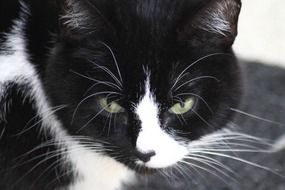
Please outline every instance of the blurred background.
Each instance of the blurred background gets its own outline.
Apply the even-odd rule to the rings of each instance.
[[[248,60],[253,61],[257,61],[270,64],[276,65],[280,65],[285,67],[285,0],[242,0],[243,5],[239,22],[239,34],[234,45],[234,49],[237,55],[242,58]]]

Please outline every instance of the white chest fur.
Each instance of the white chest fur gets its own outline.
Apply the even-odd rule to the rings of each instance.
[[[75,170],[78,174],[78,179],[76,179],[74,183],[67,190],[121,190],[122,185],[125,183],[131,183],[135,181],[135,174],[123,165],[117,162],[113,159],[109,157],[100,155],[100,154],[93,153],[87,150],[85,150],[78,153],[71,151],[70,158],[72,163],[74,164]]]

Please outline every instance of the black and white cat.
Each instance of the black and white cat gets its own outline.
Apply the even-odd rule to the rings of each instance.
[[[120,190],[123,184],[134,183],[137,175],[189,165],[195,167],[191,162],[197,158],[215,162],[203,154],[211,154],[217,147],[226,149],[230,145],[223,140],[251,138],[241,134],[222,129],[232,120],[233,114],[232,108],[238,107],[241,93],[239,68],[231,47],[237,34],[237,23],[241,4],[240,0],[102,0],[1,0],[0,5],[0,176],[0,190],[55,189],[78,190]]]

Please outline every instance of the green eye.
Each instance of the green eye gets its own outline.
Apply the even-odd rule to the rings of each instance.
[[[194,100],[193,98],[189,98],[187,99],[182,103],[184,104],[178,103],[177,103],[169,109],[170,112],[175,114],[180,115],[186,113],[192,109],[194,104]]]
[[[100,100],[99,98],[99,103],[102,108],[106,111],[110,113],[119,113],[124,111],[124,110],[119,104],[114,101],[110,102],[108,102],[107,98],[101,98]]]

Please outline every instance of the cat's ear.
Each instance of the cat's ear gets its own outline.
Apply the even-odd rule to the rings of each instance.
[[[82,34],[87,35],[102,30],[106,25],[103,17],[99,11],[93,3],[89,1],[69,0],[56,0],[59,10],[59,28],[61,32],[65,35],[76,36],[82,36]]]
[[[210,42],[212,41],[216,44],[227,45],[231,46],[235,39],[237,35],[237,24],[240,11],[241,7],[241,0],[209,0],[191,19],[187,21],[183,28],[180,32],[180,38],[184,38],[190,35],[195,35],[197,39],[199,37],[200,43]]]

